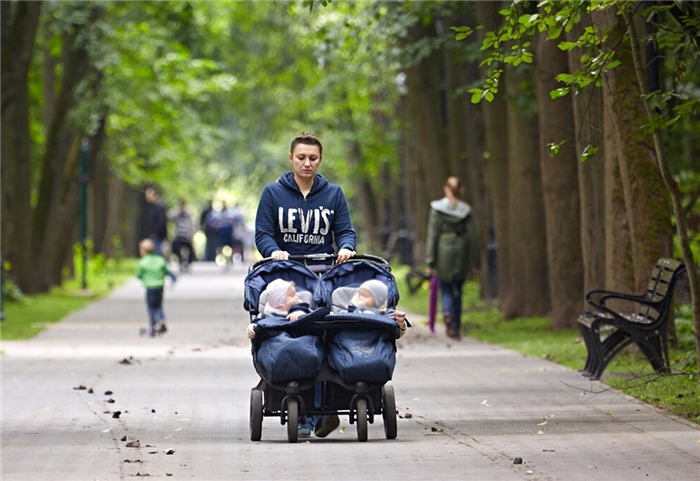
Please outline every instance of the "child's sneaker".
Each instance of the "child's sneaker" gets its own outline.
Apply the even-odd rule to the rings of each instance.
[[[311,435],[311,428],[306,426],[299,426],[297,432],[298,438],[309,438]]]

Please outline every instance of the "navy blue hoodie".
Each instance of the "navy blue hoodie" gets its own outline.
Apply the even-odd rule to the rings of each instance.
[[[355,251],[356,241],[356,234],[352,226],[346,199],[342,190],[338,185],[330,183],[320,174],[315,175],[313,185],[305,200],[295,180],[293,172],[285,172],[277,182],[269,184],[263,190],[257,212],[255,240],[257,248],[263,257],[270,257],[273,252],[279,250],[286,251],[293,255],[324,253],[333,254],[333,235],[339,249],[347,248]]]

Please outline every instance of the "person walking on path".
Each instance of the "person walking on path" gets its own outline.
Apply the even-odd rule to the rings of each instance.
[[[317,171],[322,161],[322,144],[315,135],[302,133],[292,140],[288,157],[291,171],[283,173],[278,182],[267,184],[262,193],[255,220],[255,245],[264,258],[272,257],[277,260],[287,260],[290,255],[331,254],[335,253],[334,242],[337,248],[337,262],[341,263],[353,257],[356,249],[356,235],[351,222],[346,198],[340,186],[330,183]],[[305,424],[299,424],[299,436],[308,437],[313,429],[316,437],[325,437],[338,427],[340,421],[337,415],[318,417],[307,416]],[[322,386],[320,382],[316,386],[315,403],[320,404]]]
[[[195,233],[195,225],[191,214],[186,209],[186,201],[181,198],[179,206],[172,209],[168,212],[168,218],[174,222],[175,226],[175,237],[172,244],[172,250],[177,256],[181,267],[191,265],[195,258],[192,240]],[[183,256],[186,256],[187,261],[186,265],[183,261]]]
[[[169,269],[165,258],[154,253],[155,245],[151,239],[144,239],[139,245],[141,258],[137,266],[136,277],[141,280],[146,290],[146,301],[149,318],[149,327],[141,332],[152,338],[166,331],[165,318],[163,308],[163,290],[166,276],[170,276],[174,283],[177,278]]]
[[[155,254],[163,256],[163,245],[167,238],[167,219],[166,208],[164,204],[161,200],[160,193],[156,187],[151,186],[146,189],[145,194],[145,199],[150,205],[147,220],[147,237],[153,241],[155,248]]]
[[[233,226],[233,241],[234,257],[237,253],[240,257],[236,260],[244,263],[244,256],[245,246],[244,242],[245,236],[245,218],[242,206],[240,204],[236,204],[231,210],[231,215]]]
[[[461,200],[461,183],[459,178],[453,176],[448,178],[443,188],[445,197],[431,202],[426,249],[427,275],[437,276],[441,293],[442,310],[448,337],[459,341],[461,334],[462,288],[468,275],[480,267],[480,260],[477,235],[470,205]]]
[[[204,258],[204,261],[210,262],[215,260],[216,252],[216,238],[215,240],[216,233],[208,226],[207,221],[209,216],[213,210],[213,204],[212,200],[208,200],[200,215],[200,229],[204,232],[206,239]]]

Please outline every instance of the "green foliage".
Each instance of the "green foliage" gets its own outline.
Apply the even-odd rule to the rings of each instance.
[[[22,340],[31,338],[45,328],[48,324],[57,322],[70,313],[83,308],[88,304],[110,292],[114,288],[133,276],[137,263],[137,259],[125,259],[121,262],[113,264],[111,268],[106,269],[105,274],[87,278],[93,295],[88,297],[79,293],[80,283],[78,278],[66,280],[62,286],[53,288],[49,293],[32,296],[24,296],[24,301],[20,303],[9,303],[5,305],[5,311],[6,319],[0,323],[0,339],[7,340]]]
[[[24,302],[25,298],[24,294],[16,283],[11,280],[4,277],[3,280],[2,290],[2,294],[3,302]]]
[[[553,157],[558,154],[566,140],[564,140],[558,143],[548,143],[547,146],[548,147],[550,151],[550,155]]]
[[[700,49],[697,38],[699,20],[684,14],[674,18],[668,12],[676,7],[672,5],[660,5],[644,9],[640,3],[615,1],[604,2],[554,1],[545,0],[537,4],[537,12],[532,11],[532,4],[528,2],[514,1],[499,12],[503,19],[503,25],[495,31],[486,32],[481,47],[483,54],[481,65],[489,67],[482,87],[470,89],[472,103],[477,103],[484,99],[490,102],[498,91],[505,65],[516,67],[532,62],[531,42],[537,35],[546,35],[548,41],[557,41],[561,51],[579,51],[582,68],[571,72],[561,72],[555,79],[565,85],[550,91],[550,97],[555,100],[566,96],[571,92],[578,93],[590,84],[601,88],[604,74],[620,65],[617,53],[627,36],[622,36],[611,45],[610,31],[602,31],[595,26],[585,26],[581,35],[573,40],[561,40],[562,34],[571,32],[574,26],[594,13],[612,8],[620,10],[633,9],[633,13],[653,23],[654,30],[647,40],[655,41],[660,51],[671,53],[665,57],[674,78],[672,86],[652,93],[646,98],[653,106],[653,120],[644,126],[646,133],[650,134],[659,129],[668,129],[681,121],[694,118],[700,107],[700,97],[696,86],[693,90],[685,88],[691,83],[697,86],[697,66],[700,59]],[[588,146],[581,156],[582,163],[597,151],[598,146]]]

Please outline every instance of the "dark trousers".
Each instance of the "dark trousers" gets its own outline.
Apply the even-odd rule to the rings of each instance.
[[[195,259],[194,251],[192,244],[189,240],[183,239],[174,239],[172,246],[173,253],[177,256],[180,263],[182,263],[183,258],[183,254],[182,249],[186,247],[189,251],[187,258],[189,264],[193,263]]]
[[[204,260],[208,262],[214,261],[216,256],[217,240],[215,235],[207,235],[206,239],[206,243]]]
[[[163,296],[163,287],[158,288],[151,288],[146,290],[146,301],[149,317],[150,326],[153,330],[159,322],[164,322],[164,314],[162,306]]]

